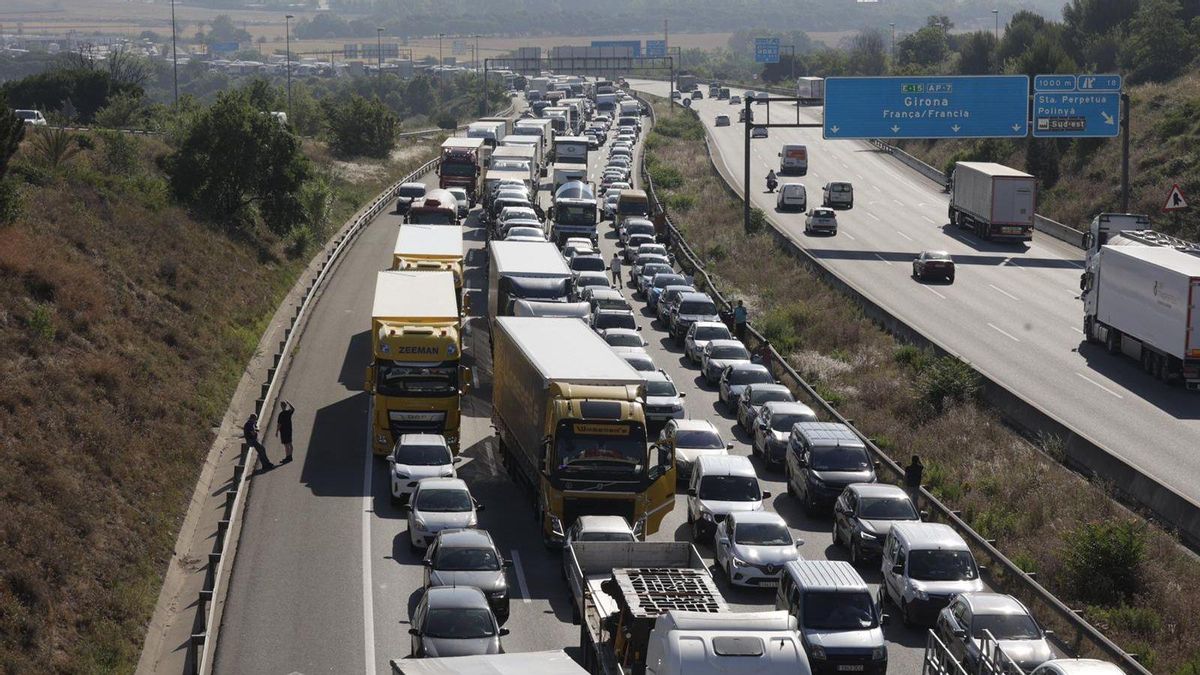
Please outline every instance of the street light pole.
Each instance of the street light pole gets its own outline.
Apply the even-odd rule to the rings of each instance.
[[[175,0],[171,0],[172,37],[173,82],[174,92],[174,106],[178,109],[178,80],[177,57],[176,29],[175,8]]]
[[[287,104],[288,108],[287,112],[290,124],[292,115],[291,69],[290,64],[290,20],[295,17],[290,14],[285,15],[285,39],[286,61],[287,85]]]
[[[381,39],[382,27],[377,27],[377,84],[380,97],[382,97],[383,90],[382,87],[382,58]]]
[[[438,33],[438,44],[439,54],[438,61],[439,83],[444,81],[443,71],[444,69],[444,64],[442,48],[442,40],[445,35],[444,33]]]
[[[994,34],[995,38],[998,44],[999,39],[998,24],[998,9],[993,9],[992,12],[994,16],[995,25]]]
[[[889,24],[891,31],[891,39],[890,58],[894,64],[895,56],[894,52],[895,50],[895,23],[893,22]]]
[[[474,34],[473,37],[475,41],[475,47],[473,57],[475,70],[478,71],[479,67],[479,38],[482,36],[479,34]]]

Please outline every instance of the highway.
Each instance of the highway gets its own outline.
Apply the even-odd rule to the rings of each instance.
[[[371,353],[368,331],[376,271],[387,268],[400,218],[386,213],[369,225],[339,265],[317,303],[283,387],[282,398],[295,403],[295,461],[254,477],[220,631],[215,668],[220,673],[387,672],[387,660],[409,655],[408,617],[420,597],[422,569],[408,547],[405,520],[389,502],[385,462],[371,458],[367,444],[367,396],[360,390]],[[561,556],[544,548],[531,515],[530,498],[509,480],[499,465],[490,423],[490,368],[485,320],[477,317],[485,305],[486,257],[482,255],[483,231],[472,215],[466,230],[469,248],[467,284],[475,298],[471,333],[464,354],[480,381],[464,408],[461,475],[487,509],[480,514],[480,527],[488,529],[514,565],[509,576],[513,607],[504,646],[509,652],[564,648],[578,659],[578,627],[571,625],[567,590],[559,575]],[[689,417],[711,420],[734,445],[732,452],[750,456],[748,440],[680,352],[652,322],[648,312],[637,318],[650,344],[647,350],[685,393]],[[786,492],[780,473],[758,472],[772,496],[767,506],[785,516],[795,535],[806,540],[801,554],[808,559],[847,558],[843,550],[831,547],[829,518],[808,519]],[[923,636],[894,622],[887,626],[892,673],[919,673]],[[730,589],[719,571],[717,581],[735,611],[773,608],[772,591]],[[653,540],[689,540],[682,495]],[[606,222],[600,226],[605,258],[615,250],[615,234]],[[593,172],[598,175],[606,151],[593,152]],[[266,439],[273,460],[281,456],[281,447]],[[862,570],[867,581],[878,583],[878,572]],[[711,546],[700,547],[711,563]]]
[[[766,212],[771,222],[849,284],[911,326],[1070,427],[1196,503],[1200,497],[1200,399],[1183,388],[1167,386],[1142,372],[1136,360],[1106,354],[1102,346],[1082,342],[1082,304],[1078,298],[1083,252],[1037,231],[1031,244],[989,243],[948,225],[948,196],[927,180],[862,141],[824,141],[819,128],[775,128],[768,139],[751,140],[751,203]],[[839,232],[833,237],[803,234],[804,214],[775,212],[775,195],[765,193],[765,175],[772,168],[778,171],[777,153],[786,142],[808,145],[808,176],[780,176],[780,182],[804,182],[811,207],[820,206],[821,188],[828,181],[850,181],[855,185],[854,209],[838,212]],[[743,190],[744,130],[736,121],[740,106],[706,98],[691,103],[706,127],[711,151],[739,191]],[[923,249],[949,251],[959,268],[954,285],[919,283],[910,277],[912,259]],[[772,122],[793,123],[797,114],[793,103],[769,103]],[[667,83],[630,79],[633,89],[666,97]],[[821,107],[804,107],[800,115],[803,122],[821,122]],[[766,122],[768,105],[754,104],[755,121]],[[715,127],[717,114],[728,114],[734,122],[730,127]]]

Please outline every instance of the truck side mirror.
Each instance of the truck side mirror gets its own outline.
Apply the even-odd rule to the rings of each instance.
[[[421,633],[419,629],[415,628],[410,628],[408,632],[410,635],[420,637]]]

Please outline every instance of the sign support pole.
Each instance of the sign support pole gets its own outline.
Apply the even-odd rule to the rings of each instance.
[[[751,232],[751,204],[750,199],[751,183],[751,162],[750,158],[751,150],[751,108],[752,98],[744,97],[744,165],[743,195],[744,199],[743,217],[744,233],[748,236]]]
[[[1122,156],[1121,179],[1121,209],[1123,213],[1129,213],[1129,155],[1130,133],[1130,96],[1126,93],[1122,93],[1121,98],[1123,111],[1122,120]]]

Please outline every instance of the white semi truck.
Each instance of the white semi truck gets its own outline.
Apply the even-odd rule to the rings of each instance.
[[[589,155],[589,141],[586,137],[568,136],[559,136],[554,140],[555,160],[553,167],[553,190],[556,191],[564,184],[571,181],[579,181],[585,183],[590,183],[588,159]]]
[[[813,105],[819,105],[823,104],[824,98],[824,79],[820,77],[801,77],[797,79],[797,95],[802,104]]]
[[[957,162],[953,173],[949,214],[950,224],[969,229],[984,240],[1001,239],[1028,241],[1032,238],[1037,192],[1036,179],[1028,174],[999,164],[987,162]]]

